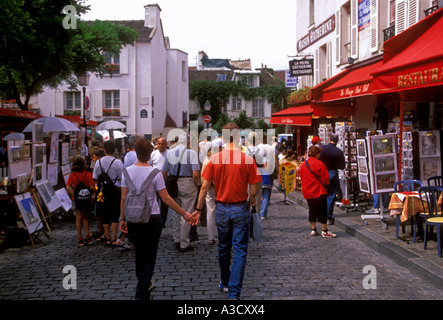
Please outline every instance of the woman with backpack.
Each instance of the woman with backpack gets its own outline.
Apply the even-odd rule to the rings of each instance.
[[[90,235],[89,224],[87,214],[92,205],[92,201],[95,185],[92,175],[87,169],[86,162],[83,157],[77,156],[73,160],[71,173],[68,179],[66,188],[75,204],[76,225],[78,238],[78,246],[81,247],[84,245],[91,245],[93,242]],[[82,223],[86,234],[86,239],[83,241],[82,230]]]
[[[121,182],[121,204],[120,211],[121,231],[131,235],[131,241],[134,245],[135,249],[136,274],[138,281],[136,289],[135,299],[140,300],[149,300],[152,287],[151,281],[156,262],[158,245],[163,226],[160,210],[156,197],[156,191],[160,196],[162,201],[170,207],[176,212],[184,217],[187,222],[192,222],[192,215],[181,208],[169,195],[166,189],[164,179],[161,171],[152,167],[147,163],[154,148],[148,139],[142,138],[135,143],[135,150],[138,161],[134,164],[124,169]],[[142,206],[138,203],[139,197],[143,192],[146,199]]]

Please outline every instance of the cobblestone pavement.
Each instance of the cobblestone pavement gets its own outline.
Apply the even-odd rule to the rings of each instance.
[[[418,276],[344,231],[337,224],[329,228],[339,237],[332,239],[324,239],[320,237],[311,237],[306,207],[299,204],[287,205],[278,203],[284,197],[274,189],[269,210],[269,219],[262,222],[264,242],[260,244],[251,239],[242,295],[242,300],[336,300],[443,299],[443,292]],[[46,245],[38,244],[35,249],[30,246],[16,249],[8,249],[0,254],[0,300],[132,300],[136,284],[134,256],[134,251],[117,248],[109,248],[99,244],[77,248],[74,220],[68,218],[63,225],[53,220],[51,236],[52,240]],[[208,245],[206,227],[198,226],[199,240],[194,242],[195,251],[180,253],[173,247],[170,212],[167,226],[162,232],[154,281],[155,289],[152,295],[154,300],[223,300],[227,296],[218,289],[219,272],[217,258],[217,245]],[[69,265],[74,266],[77,274],[76,289],[66,290],[63,285],[64,278],[72,273],[64,273],[63,268]],[[376,289],[365,289],[366,276],[375,276],[371,283]],[[366,266],[372,266],[369,272],[363,272]],[[97,222],[93,221],[91,230],[95,230]],[[41,234],[41,240],[47,239]]]

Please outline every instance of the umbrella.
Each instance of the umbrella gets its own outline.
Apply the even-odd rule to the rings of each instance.
[[[4,141],[19,140],[25,140],[25,135],[23,133],[19,133],[15,132],[14,133],[10,133],[3,138]]]
[[[98,131],[105,130],[122,129],[127,127],[122,123],[117,121],[111,120],[102,123],[98,125],[96,129]]]
[[[26,126],[23,132],[32,132],[33,130],[33,124],[36,123],[42,123],[43,125],[43,132],[62,132],[79,131],[78,127],[76,126],[71,122],[65,119],[56,117],[43,117],[45,118],[41,118],[34,120]]]
[[[110,134],[108,130],[99,130],[101,131],[96,131],[96,133],[102,136],[104,141],[108,141],[110,138]],[[114,139],[120,139],[126,137],[127,137],[127,135],[120,131],[113,131]]]

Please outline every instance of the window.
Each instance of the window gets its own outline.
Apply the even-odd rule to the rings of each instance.
[[[335,47],[335,61],[336,65],[345,64],[348,62],[350,41],[350,3],[348,2],[342,6],[337,8],[336,12],[336,16]]]
[[[104,91],[104,101],[103,116],[120,116],[120,92],[117,90],[113,91]]]
[[[237,98],[233,98],[232,101],[232,110],[241,110],[241,99]]]
[[[64,97],[64,114],[67,115],[80,115],[82,110],[81,95],[79,91],[68,91],[70,92],[65,92]]]
[[[227,75],[225,74],[217,74],[217,81],[226,81],[227,77]]]
[[[105,55],[105,62],[108,69],[109,73],[115,74],[119,74],[120,72],[120,60],[119,56],[111,54],[112,53],[106,52]]]
[[[252,75],[243,75],[241,78],[241,83],[249,87],[253,87],[254,85],[254,76]]]
[[[309,26],[310,26],[315,24],[315,0],[309,0]]]
[[[255,99],[253,100],[252,117],[255,118],[263,118],[264,116],[264,99]]]

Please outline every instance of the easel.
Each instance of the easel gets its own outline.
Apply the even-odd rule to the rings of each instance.
[[[287,195],[286,190],[282,188],[281,190],[283,191],[284,196],[284,200],[280,201],[277,201],[277,204],[281,204],[280,203],[287,205],[293,204],[295,203],[290,200],[287,200]]]

